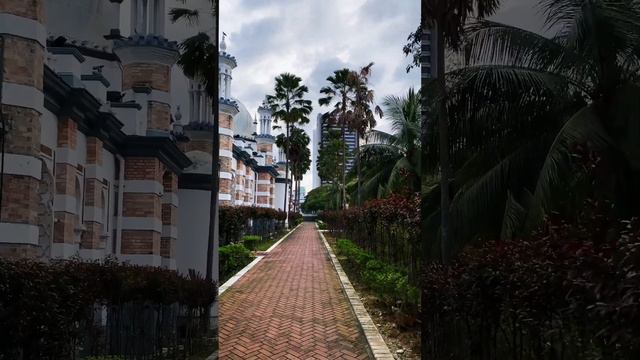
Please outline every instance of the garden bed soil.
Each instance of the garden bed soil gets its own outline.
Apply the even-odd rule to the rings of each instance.
[[[396,359],[403,360],[420,360],[420,326],[419,321],[409,327],[405,327],[400,317],[386,304],[377,297],[376,294],[357,282],[355,277],[343,264],[343,267],[366,309],[382,336],[389,349]],[[329,232],[324,232],[325,237],[335,253],[335,238],[331,237]],[[343,258],[340,256],[336,256],[340,262]]]

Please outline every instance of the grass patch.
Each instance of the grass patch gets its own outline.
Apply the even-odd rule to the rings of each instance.
[[[288,233],[288,230],[284,230],[279,232],[278,232],[273,235],[268,239],[264,241],[260,242],[255,246],[255,250],[258,251],[264,251],[268,250],[268,249],[285,235]]]

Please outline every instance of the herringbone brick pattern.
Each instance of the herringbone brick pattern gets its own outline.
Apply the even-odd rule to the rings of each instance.
[[[343,293],[337,276],[313,224],[305,223],[263,259],[248,273],[220,297],[220,359],[369,359],[355,318],[349,307],[348,300]]]

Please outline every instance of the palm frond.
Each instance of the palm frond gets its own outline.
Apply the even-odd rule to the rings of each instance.
[[[571,164],[572,146],[585,143],[600,149],[607,147],[611,142],[599,119],[593,106],[591,105],[583,108],[566,122],[553,141],[540,172],[533,194],[532,206],[526,221],[526,228],[532,230],[541,222],[544,216],[552,209],[554,202],[554,193],[563,185],[574,179],[576,175]]]
[[[195,9],[179,8],[171,8],[169,12],[170,21],[173,23],[183,20],[187,22],[191,25],[196,25],[199,21],[200,14],[199,10]]]

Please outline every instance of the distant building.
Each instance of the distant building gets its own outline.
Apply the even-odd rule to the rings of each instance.
[[[338,124],[330,124],[327,120],[322,118],[327,114],[319,114],[317,120],[317,132],[319,136],[319,140],[315,145],[318,150],[316,153],[316,158],[318,155],[318,151],[328,143],[328,135],[331,130],[341,132],[341,126]],[[357,135],[354,131],[347,130],[345,134],[345,139],[347,150],[347,154],[346,171],[348,172],[353,168],[357,143],[358,140]],[[321,180],[319,179],[321,185],[327,184],[329,181]]]
[[[313,132],[311,142],[312,140],[312,169],[311,167],[312,175],[312,188],[316,188],[320,186],[321,182],[317,169],[317,159],[319,152],[319,144],[321,140],[321,125],[320,116],[318,116],[317,124]]]
[[[299,203],[302,204],[304,203],[306,196],[306,189],[304,186],[300,186],[299,191]]]

